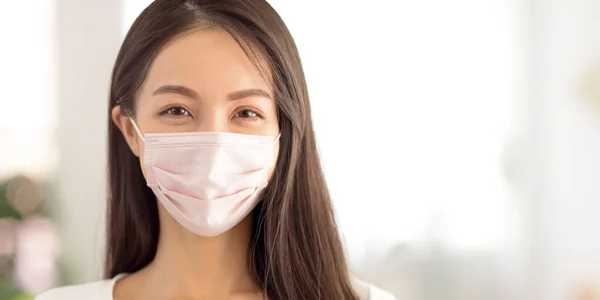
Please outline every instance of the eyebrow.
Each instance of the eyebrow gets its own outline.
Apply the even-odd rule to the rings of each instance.
[[[178,94],[190,98],[194,99],[198,99],[198,93],[191,89],[184,86],[174,85],[163,85],[153,92],[153,96],[161,94],[170,94],[168,93]],[[272,98],[269,93],[261,89],[246,89],[244,90],[236,91],[228,94],[227,98],[231,101],[237,100],[249,97],[255,96],[264,97],[270,99]]]
[[[242,90],[234,92],[228,94],[228,99],[232,101],[241,99],[253,96],[257,96],[266,98],[271,99],[271,95],[267,92],[261,89],[245,89],[247,90]]]
[[[194,99],[198,99],[198,94],[193,90],[189,88],[183,86],[173,85],[163,85],[153,92],[153,96],[161,94],[170,94],[168,93],[178,94],[190,98]]]

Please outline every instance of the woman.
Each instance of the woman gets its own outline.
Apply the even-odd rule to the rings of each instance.
[[[306,85],[297,49],[284,23],[265,0],[155,0],[134,22],[122,45],[113,71],[109,105],[109,194],[106,280],[89,284],[55,289],[40,295],[38,299],[285,299],[394,299],[388,293],[350,278],[316,149]]]

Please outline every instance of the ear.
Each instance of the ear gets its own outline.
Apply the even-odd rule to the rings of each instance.
[[[117,127],[119,128],[123,135],[131,150],[135,156],[139,157],[140,153],[141,138],[139,137],[132,124],[129,118],[125,115],[121,113],[120,105],[116,105],[112,110],[111,114],[112,120]]]

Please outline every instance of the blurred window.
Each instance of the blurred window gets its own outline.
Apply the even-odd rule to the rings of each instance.
[[[0,36],[2,36],[2,46],[0,50],[0,90],[2,91],[0,104],[0,179],[16,173],[24,173],[34,176],[47,176],[51,173],[56,162],[56,148],[55,137],[57,106],[56,97],[56,41],[54,0],[32,0],[28,1],[0,1]]]

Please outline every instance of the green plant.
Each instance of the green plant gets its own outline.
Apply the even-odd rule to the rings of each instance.
[[[16,242],[15,229],[19,223],[25,220],[29,216],[47,216],[44,209],[44,203],[48,195],[45,187],[34,181],[24,176],[16,176],[0,182],[0,243],[10,243],[3,246]],[[0,253],[0,300],[33,300],[34,296],[21,289],[15,281],[14,270],[14,261],[15,253]],[[12,247],[0,247],[6,249]]]

